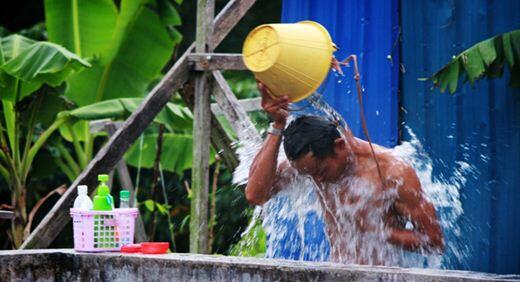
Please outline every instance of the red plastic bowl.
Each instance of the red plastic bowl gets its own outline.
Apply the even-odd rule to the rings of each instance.
[[[120,251],[123,253],[136,253],[141,252],[141,244],[130,244],[122,246]]]
[[[141,244],[141,252],[145,254],[166,254],[169,248],[169,242],[144,242],[142,243]]]

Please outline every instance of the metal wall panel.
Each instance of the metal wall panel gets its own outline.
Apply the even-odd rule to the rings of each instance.
[[[402,63],[405,70],[401,78],[401,90],[402,122],[413,130],[433,160],[434,176],[439,179],[453,178],[455,169],[463,162],[472,166],[472,172],[464,175],[467,181],[461,188],[461,197],[464,213],[459,223],[464,228],[459,242],[469,248],[467,259],[449,266],[454,268],[503,273],[520,273],[520,172],[520,91],[507,87],[508,71],[505,78],[489,81],[481,81],[472,86],[466,85],[453,95],[430,89],[432,84],[416,80],[430,75],[450,60],[452,56],[468,48],[479,41],[500,33],[520,28],[520,1],[510,0],[495,1],[473,0],[421,0],[417,1],[401,1],[402,49]],[[411,139],[406,133],[404,139]]]

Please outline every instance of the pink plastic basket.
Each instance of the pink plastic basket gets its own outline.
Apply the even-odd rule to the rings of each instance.
[[[71,209],[70,213],[73,220],[74,247],[75,251],[92,252],[119,251],[121,246],[134,243],[134,232],[135,220],[138,214],[137,208],[127,208],[125,209],[116,209],[112,211],[88,211],[76,209]]]

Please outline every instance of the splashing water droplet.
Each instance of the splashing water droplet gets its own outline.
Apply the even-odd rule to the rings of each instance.
[[[466,181],[466,177],[475,173],[475,167],[465,162],[458,162],[452,176],[439,179],[433,177],[433,162],[412,130],[406,127],[411,140],[404,142],[390,151],[392,155],[410,164],[415,170],[420,180],[425,196],[435,207],[439,221],[445,235],[446,247],[446,254],[442,256],[423,253],[411,253],[387,243],[385,229],[381,222],[381,213],[384,209],[374,208],[367,218],[368,222],[375,225],[377,232],[358,232],[356,228],[356,212],[365,205],[369,205],[370,191],[375,188],[359,179],[356,187],[364,187],[355,196],[359,198],[357,203],[341,205],[338,201],[343,195],[338,194],[341,189],[332,185],[326,190],[334,200],[323,206],[318,199],[323,196],[311,178],[297,174],[284,189],[260,208],[255,209],[255,214],[263,214],[263,227],[269,237],[266,257],[273,257],[281,250],[302,250],[298,259],[302,260],[306,257],[312,257],[318,260],[333,260],[345,263],[364,261],[369,264],[378,263],[408,267],[450,268],[450,266],[464,263],[470,251],[460,238],[462,233],[457,221],[463,212],[459,192]],[[328,226],[336,226],[344,244],[338,244],[337,237],[334,245],[329,246],[329,240],[310,246],[301,238],[309,238],[307,232],[316,232],[316,226],[309,226],[307,219],[310,212],[322,218],[325,213],[333,215],[333,220],[328,219]],[[234,173],[234,182],[240,184],[246,183],[251,164],[262,144],[260,140],[242,140],[238,150],[241,162]],[[337,120],[342,127],[347,125],[343,118],[325,102],[322,95],[315,94],[307,99],[316,112],[332,120]],[[278,157],[278,163],[285,159],[285,154],[281,145]],[[286,225],[281,222],[296,222],[296,228]],[[390,199],[396,195],[384,194],[385,199]],[[415,228],[410,221],[404,228]],[[357,260],[352,258],[352,254],[356,254]],[[330,258],[328,251],[330,247]]]

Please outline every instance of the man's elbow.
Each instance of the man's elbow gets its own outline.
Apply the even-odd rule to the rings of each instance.
[[[264,199],[257,193],[247,185],[245,191],[245,196],[248,202],[253,205],[262,205],[267,201]]]
[[[434,236],[434,237],[430,239],[429,246],[431,253],[443,254],[445,250],[445,245],[443,236],[442,235]]]
[[[445,245],[444,240],[442,237],[436,241],[434,246],[439,253],[442,254],[445,252]]]

